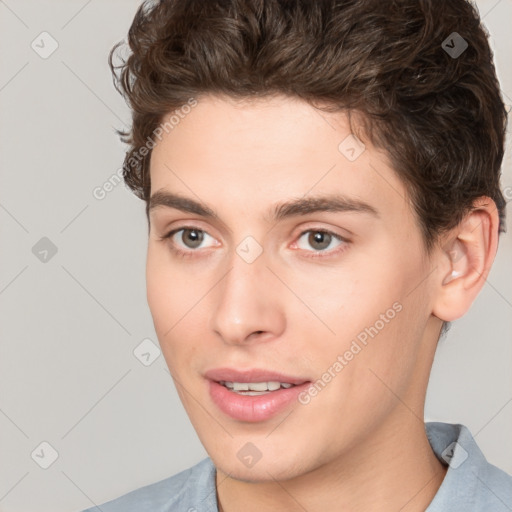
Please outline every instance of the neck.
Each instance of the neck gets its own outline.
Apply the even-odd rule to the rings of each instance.
[[[312,512],[331,510],[358,512],[362,511],[397,512],[423,512],[433,499],[446,473],[446,467],[441,464],[433,452],[427,439],[423,421],[399,404],[397,414],[356,447],[335,457],[327,464],[317,467],[306,473],[285,481],[246,482],[233,479],[218,469],[216,477],[219,512],[233,512],[239,510],[250,512],[291,511],[305,510]]]

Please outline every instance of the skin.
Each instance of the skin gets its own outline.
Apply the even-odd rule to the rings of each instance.
[[[299,99],[280,96],[240,102],[225,97],[209,95],[198,98],[198,104],[154,147],[151,159],[151,193],[169,190],[207,205],[218,214],[212,220],[161,205],[151,210],[147,263],[147,297],[160,345],[184,406],[199,437],[217,468],[217,497],[220,511],[408,511],[424,511],[436,493],[447,470],[432,453],[424,430],[423,411],[428,379],[443,319],[449,322],[465,314],[484,282],[496,253],[498,220],[494,202],[481,197],[473,211],[428,254],[404,184],[394,172],[385,153],[365,140],[366,150],[354,161],[349,161],[337,147],[352,131],[345,115],[321,112]],[[354,358],[306,405],[296,403],[265,422],[253,423],[234,420],[222,413],[210,399],[204,372],[216,367],[265,368],[316,381],[344,354],[358,334],[371,326],[397,302],[402,308]],[[318,212],[273,222],[264,216],[275,204],[291,199],[334,193],[361,200],[376,208],[378,216],[359,212]],[[263,253],[250,264],[238,255],[235,248],[249,235],[262,247]],[[247,442],[253,443],[263,455],[253,467],[245,467],[236,454]],[[327,239],[325,250],[312,238],[316,231],[328,229],[346,239]],[[198,247],[186,230],[164,239],[171,230],[193,226],[205,234]],[[174,249],[186,250],[191,257],[179,257]]]

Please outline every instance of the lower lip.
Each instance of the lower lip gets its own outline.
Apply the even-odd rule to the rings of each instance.
[[[209,389],[210,395],[214,403],[226,414],[232,418],[237,420],[249,422],[258,422],[267,420],[283,410],[296,400],[299,394],[309,386],[309,382],[288,388],[284,388],[261,395],[253,396],[242,395],[231,391],[217,382],[209,380]]]

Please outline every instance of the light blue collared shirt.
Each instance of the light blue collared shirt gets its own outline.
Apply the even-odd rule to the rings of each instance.
[[[434,422],[427,422],[425,426],[428,439],[435,454],[442,463],[449,466],[442,484],[425,512],[512,512],[512,477],[487,461],[467,428],[463,425]],[[137,489],[104,504],[87,509],[81,512],[218,512],[215,477],[216,469],[209,457],[192,467],[166,479]]]

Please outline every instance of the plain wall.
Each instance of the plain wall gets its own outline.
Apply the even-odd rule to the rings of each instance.
[[[92,193],[116,175],[125,151],[114,130],[130,123],[130,113],[113,86],[106,58],[112,45],[125,37],[139,0],[77,1],[6,0],[0,3],[0,220],[2,228],[0,279],[0,512],[65,512],[84,509],[181,471],[207,456],[180,403],[162,356],[146,367],[132,353],[145,337],[157,342],[145,294],[145,257],[147,230],[143,204],[120,183],[99,200]],[[467,316],[456,322],[439,347],[428,393],[426,419],[462,423],[469,427],[488,460],[512,474],[512,233],[502,235],[498,255],[486,285]],[[512,105],[512,75],[511,0],[477,2],[489,30],[505,100]],[[503,186],[512,187],[512,147],[508,137]],[[39,35],[45,30],[60,46],[46,60],[30,47],[34,39],[40,51],[51,49],[52,41]],[[59,458],[46,470],[39,466],[53,454],[43,441],[55,448]]]

